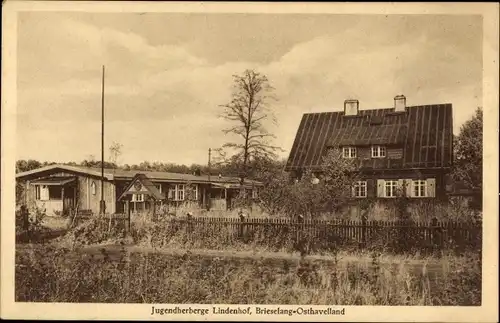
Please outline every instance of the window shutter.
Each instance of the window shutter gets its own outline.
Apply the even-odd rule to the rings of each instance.
[[[377,197],[385,197],[385,191],[384,189],[385,181],[381,179],[378,179],[377,182]]]
[[[47,186],[43,185],[42,187],[41,185],[40,195],[40,199],[43,200],[49,200],[49,191]]]
[[[414,191],[412,186],[413,182],[411,179],[405,179],[406,187],[406,196],[409,197],[414,197]]]
[[[436,183],[435,178],[428,178],[427,181],[427,196],[430,197],[435,197],[435,185]]]

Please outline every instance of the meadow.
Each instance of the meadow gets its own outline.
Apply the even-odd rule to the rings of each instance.
[[[265,257],[257,255],[237,257],[230,253],[216,257],[183,250],[176,254],[153,252],[129,252],[126,248],[112,253],[101,247],[92,251],[74,250],[47,245],[21,249],[16,252],[16,301],[47,302],[171,303],[238,304],[322,304],[355,305],[481,305],[481,261],[473,255],[441,257],[439,264],[430,259],[420,260],[420,266],[402,258],[384,259],[372,254],[371,261],[344,260],[339,258],[321,259],[302,257]]]
[[[442,250],[431,254],[417,253],[398,254],[385,251],[383,244],[370,249],[331,248],[311,251],[306,254],[300,253],[294,240],[277,236],[274,240],[262,239],[262,232],[254,232],[253,238],[243,242],[237,235],[213,234],[201,227],[192,231],[181,230],[170,221],[153,222],[144,217],[137,217],[132,224],[132,231],[126,235],[121,222],[95,218],[84,222],[57,239],[41,243],[17,245],[15,279],[16,301],[41,302],[161,303],[254,304],[418,305],[481,305],[481,260],[479,251],[457,253],[450,250]]]

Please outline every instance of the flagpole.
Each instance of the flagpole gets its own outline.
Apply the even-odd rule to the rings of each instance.
[[[207,211],[210,211],[211,205],[211,196],[210,192],[211,184],[211,148],[209,148],[208,151],[208,185],[206,197],[207,197],[207,203],[206,208],[207,206]]]
[[[100,214],[104,215],[106,207],[104,197],[104,93],[105,71],[105,67],[103,64],[102,69],[102,81],[101,104],[101,191],[100,210]]]

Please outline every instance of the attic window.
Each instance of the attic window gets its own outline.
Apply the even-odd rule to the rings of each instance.
[[[343,157],[346,158],[356,158],[356,147],[343,147]]]
[[[371,149],[371,154],[372,158],[382,158],[386,157],[386,150],[385,146],[380,146],[376,145],[378,146],[372,146]]]
[[[347,116],[354,116],[358,115],[359,105],[359,101],[357,100],[345,100],[344,103],[344,115]]]

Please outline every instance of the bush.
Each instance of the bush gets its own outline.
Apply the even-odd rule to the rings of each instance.
[[[16,221],[15,222],[16,237],[21,241],[27,240],[30,241],[37,240],[46,230],[43,225],[46,214],[45,209],[35,207],[30,210],[23,206],[16,210],[15,217]]]

